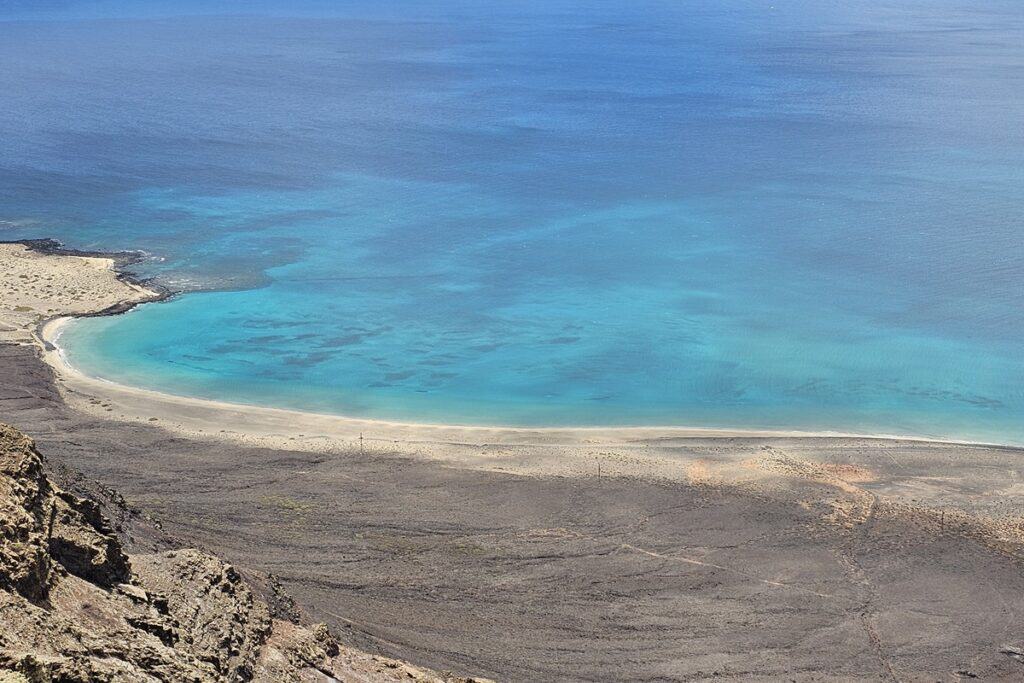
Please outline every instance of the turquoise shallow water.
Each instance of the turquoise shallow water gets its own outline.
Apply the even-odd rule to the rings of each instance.
[[[836,9],[799,1],[772,9],[766,3],[518,3],[497,10],[472,3],[256,3],[201,3],[122,2],[30,4],[0,11],[0,173],[0,239],[54,236],[77,248],[140,248],[152,255],[139,269],[189,293],[117,318],[81,320],[61,338],[73,363],[104,378],[181,394],[373,417],[448,422],[539,425],[660,424],[902,433],[1024,443],[1024,130],[1024,9],[1017,2],[853,2]]]

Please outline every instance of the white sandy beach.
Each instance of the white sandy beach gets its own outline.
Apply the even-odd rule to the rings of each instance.
[[[114,259],[42,254],[17,244],[0,244],[0,290],[3,294],[0,321],[7,329],[7,340],[37,343],[46,362],[55,370],[65,400],[78,410],[101,417],[155,424],[180,434],[271,447],[324,452],[356,446],[366,450],[394,450],[397,445],[420,456],[463,466],[531,474],[567,474],[590,473],[600,460],[604,473],[691,479],[690,464],[658,455],[656,446],[679,439],[775,437],[794,438],[848,437],[869,439],[902,437],[886,435],[863,435],[828,432],[771,431],[669,427],[517,428],[394,422],[247,405],[174,395],[91,377],[69,363],[59,344],[62,331],[78,316],[101,311],[120,303],[140,303],[159,298],[157,293],[117,277]]]

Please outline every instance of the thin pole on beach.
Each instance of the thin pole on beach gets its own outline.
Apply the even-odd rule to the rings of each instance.
[[[360,455],[364,454],[364,439],[363,434],[364,433],[360,432],[359,440],[360,446]]]

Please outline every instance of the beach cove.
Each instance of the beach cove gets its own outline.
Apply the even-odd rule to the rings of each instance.
[[[160,294],[115,274],[113,259],[34,253],[22,245],[0,245],[2,263],[25,265],[42,282],[75,284],[70,287],[27,288],[16,267],[0,268],[0,321],[19,321],[18,339],[0,344],[0,420],[25,429],[60,467],[82,471],[99,498],[139,511],[179,543],[193,544],[280,581],[306,611],[335,628],[344,643],[438,669],[483,673],[499,679],[631,679],[653,675],[744,680],[789,675],[896,678],[964,672],[994,678],[1016,675],[1016,624],[1024,610],[1020,565],[1022,460],[1020,449],[896,439],[691,432],[477,430],[311,418],[325,434],[295,434],[292,413],[214,405],[212,414],[254,431],[214,432],[200,404],[191,400],[151,421],[158,402],[79,380],[42,361],[47,344],[32,334],[47,317],[123,308]],[[644,653],[642,662],[621,660],[621,646]],[[330,420],[343,424],[337,439],[326,438]],[[916,615],[945,613],[941,627]],[[112,484],[126,497],[109,499]],[[357,428],[379,436],[359,440]]]
[[[247,445],[320,451],[357,446],[370,450],[395,443],[416,444],[424,456],[452,458],[462,449],[466,460],[459,464],[506,469],[501,460],[518,451],[510,461],[542,468],[530,473],[584,472],[598,460],[606,461],[606,474],[625,474],[615,468],[614,460],[636,461],[638,455],[647,452],[651,443],[694,438],[843,438],[903,441],[930,441],[919,436],[677,427],[532,428],[395,422],[273,408],[181,396],[121,384],[87,375],[70,363],[59,344],[62,331],[76,317],[40,315],[40,310],[52,313],[56,306],[70,306],[79,316],[116,315],[130,311],[137,306],[166,300],[171,292],[146,287],[117,270],[137,261],[139,255],[127,254],[108,258],[95,253],[83,257],[47,241],[37,243],[0,245],[5,263],[11,264],[4,279],[10,313],[7,326],[29,328],[28,321],[35,321],[33,338],[45,362],[57,373],[66,398],[80,411],[105,418],[112,413],[120,419],[156,424],[184,435],[231,440]],[[656,469],[658,476],[673,478],[687,476],[677,463],[652,458],[648,466]],[[26,281],[53,283],[45,289],[24,288]],[[533,451],[543,451],[553,460],[540,465]],[[949,445],[984,445],[946,440]],[[498,453],[480,453],[479,448],[498,449]],[[41,253],[31,251],[38,243]]]

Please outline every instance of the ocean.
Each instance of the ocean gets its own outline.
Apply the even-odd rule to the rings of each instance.
[[[138,271],[184,293],[125,315],[78,321],[61,337],[70,361],[91,375],[172,393],[373,418],[449,423],[524,425],[668,425],[905,434],[1024,444],[1024,5],[1017,0],[561,2],[298,2],[16,1],[0,2],[0,240],[53,237],[76,249],[145,250]]]

